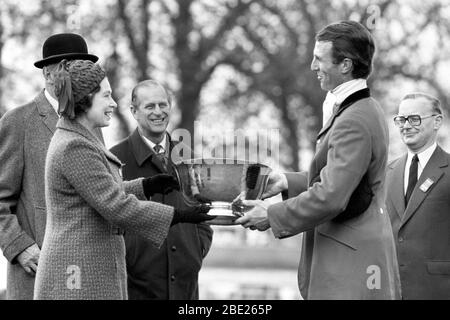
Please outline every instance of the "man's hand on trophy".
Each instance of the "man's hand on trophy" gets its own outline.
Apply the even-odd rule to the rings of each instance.
[[[166,194],[174,190],[180,190],[180,185],[176,178],[171,175],[167,174],[159,174],[154,176],[145,178],[143,180],[143,186],[145,197],[149,198],[157,193]]]
[[[263,194],[262,194],[261,198],[264,199],[275,196],[276,195],[288,189],[288,184],[286,176],[282,173],[276,172],[271,172],[269,175],[268,182]]]
[[[251,230],[255,230],[264,231],[270,228],[270,224],[268,218],[267,212],[268,204],[261,200],[243,200],[242,205],[254,207],[250,211],[246,212],[245,215],[235,220],[235,224],[240,224],[246,228],[250,228]]]
[[[217,217],[216,215],[208,215],[209,209],[210,211],[210,206],[206,204],[200,204],[202,205],[193,206],[186,209],[175,209],[174,214],[171,225],[179,223],[199,223],[211,220]]]

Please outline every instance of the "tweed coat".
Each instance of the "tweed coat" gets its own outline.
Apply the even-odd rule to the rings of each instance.
[[[124,236],[126,247],[126,256],[128,279],[128,289],[129,299],[170,299],[185,300],[198,299],[198,276],[203,260],[210,248],[213,234],[211,227],[205,224],[196,224],[180,223],[171,227],[167,238],[159,249],[152,247],[150,243],[140,236],[132,232],[126,232]],[[124,164],[123,171],[123,180],[130,180],[142,177],[147,177],[162,173],[171,173],[171,165],[164,166],[151,148],[144,141],[137,128],[128,138],[111,148],[111,152],[117,156]],[[177,190],[166,195],[156,194],[152,197],[152,201],[156,201],[179,208],[184,206],[181,195]],[[176,144],[167,133],[166,155],[170,162],[174,159],[170,154]]]
[[[287,237],[306,231],[303,235],[303,245],[298,275],[299,287],[304,299],[395,299],[400,297],[400,288],[395,246],[390,221],[384,203],[385,189],[384,185],[388,140],[388,131],[382,110],[375,100],[370,97],[369,89],[363,89],[349,96],[340,106],[338,110],[319,133],[316,152],[308,173],[309,189],[305,183],[306,179],[300,174],[287,174],[290,199],[270,206],[268,212],[270,223],[275,236],[279,238]],[[352,205],[349,201],[356,188],[366,173],[373,196],[367,209],[361,215],[342,221],[333,219]]]
[[[125,247],[123,237],[123,229],[137,232],[156,247],[161,246],[168,232],[173,215],[173,207],[153,202],[137,200],[144,199],[141,179],[123,183],[121,176],[121,162],[105,148],[103,144],[83,126],[75,120],[60,119],[49,147],[45,170],[45,189],[47,208],[47,224],[36,279],[34,299],[127,299],[125,256]]]
[[[42,91],[33,101],[23,106],[8,111],[0,120],[0,248],[8,261],[7,276],[7,299],[32,299],[35,278],[27,274],[17,261],[17,256],[28,247],[35,243],[41,247],[45,229],[46,217],[46,212],[44,188],[44,172],[46,153],[58,119],[57,115]]]
[[[444,151],[438,146],[432,155],[418,180],[407,207],[405,209],[404,196],[404,172],[407,156],[406,154],[389,164],[387,174],[387,195],[386,202],[391,221],[396,242],[403,299],[450,299],[450,155]]]

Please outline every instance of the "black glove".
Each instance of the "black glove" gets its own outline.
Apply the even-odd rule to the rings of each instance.
[[[194,197],[198,202],[207,204],[211,204],[211,200],[206,197],[201,195],[198,193],[199,194],[195,194]]]
[[[155,193],[159,193],[166,194],[174,190],[180,190],[179,184],[176,178],[171,175],[167,174],[159,174],[154,176],[143,179],[143,186],[145,197],[149,198],[155,194]]]
[[[213,219],[218,216],[212,215],[208,215],[209,209],[210,211],[210,206],[206,204],[200,204],[202,205],[193,206],[186,209],[175,209],[173,218],[171,224],[172,225],[179,223],[198,223]]]

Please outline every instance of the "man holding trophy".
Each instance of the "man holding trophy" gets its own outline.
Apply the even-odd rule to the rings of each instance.
[[[395,247],[388,215],[384,203],[385,188],[384,183],[388,144],[388,131],[382,110],[379,105],[370,95],[366,80],[370,74],[375,46],[371,35],[365,27],[354,21],[344,21],[326,26],[317,34],[311,69],[316,72],[322,89],[334,98],[333,114],[318,135],[316,151],[306,180],[304,173],[293,173],[287,174],[271,173],[262,199],[282,193],[284,201],[269,206],[261,200],[244,200],[242,204],[254,207],[234,222],[245,227],[262,231],[272,228],[275,237],[282,239],[304,232],[298,280],[301,293],[304,299],[400,299],[400,284]]]

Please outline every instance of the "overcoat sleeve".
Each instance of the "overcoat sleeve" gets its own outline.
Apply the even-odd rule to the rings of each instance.
[[[268,209],[268,214],[271,227],[275,236],[279,238],[288,237],[313,228],[318,225],[333,218],[344,211],[353,192],[368,168],[371,159],[372,141],[368,130],[361,119],[351,118],[346,118],[336,122],[331,131],[328,143],[327,164],[320,172],[320,182],[316,182],[306,191],[291,199],[271,205]]]
[[[307,173],[305,172],[300,172],[296,173],[290,172],[292,173],[284,173],[288,182],[288,190],[287,190],[283,192],[282,193],[283,200],[286,200],[290,198],[294,197],[307,190],[308,186]]]
[[[125,193],[134,195],[140,200],[150,200],[148,199],[147,199],[144,193],[143,186],[142,184],[143,178],[138,178],[133,180],[127,181],[123,181],[123,185],[125,189]]]
[[[15,257],[28,247],[36,242],[22,229],[15,214],[22,186],[24,162],[23,148],[24,144],[24,134],[23,129],[22,116],[14,117],[15,109],[9,113],[6,113],[0,120],[0,247],[4,255],[9,262],[15,263]]]
[[[159,248],[162,244],[167,235],[173,216],[173,207],[158,203],[138,200],[134,194],[126,194],[123,182],[117,182],[109,170],[106,163],[100,152],[94,147],[83,141],[74,140],[70,142],[65,150],[63,158],[63,174],[79,195],[93,208],[108,221],[114,225],[137,233],[148,240],[155,246]],[[140,183],[135,180],[134,183]],[[130,188],[131,184],[127,186]]]
[[[209,251],[211,247],[213,235],[213,230],[210,226],[205,223],[198,223],[197,226],[198,231],[202,247],[202,253],[203,257],[205,257]]]

